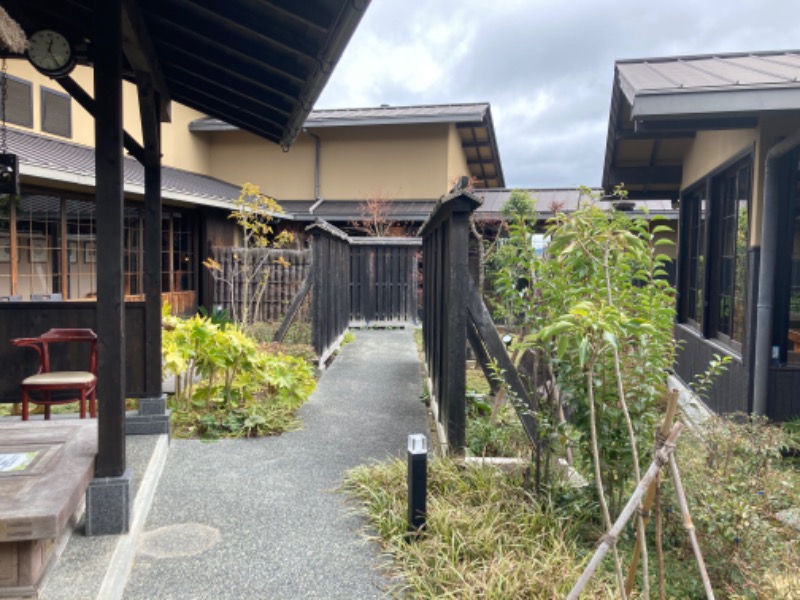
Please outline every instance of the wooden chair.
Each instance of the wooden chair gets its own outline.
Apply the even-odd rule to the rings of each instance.
[[[79,401],[80,418],[86,418],[86,401],[89,400],[89,413],[93,419],[96,415],[97,355],[97,335],[90,329],[51,329],[37,338],[20,338],[10,341],[16,346],[33,348],[39,355],[40,364],[37,373],[24,379],[21,384],[22,402],[22,421],[28,420],[30,403],[45,405],[45,419],[50,419],[51,406]],[[78,342],[90,344],[89,371],[51,371],[50,346],[53,344]],[[76,392],[77,396],[64,396],[56,392]]]

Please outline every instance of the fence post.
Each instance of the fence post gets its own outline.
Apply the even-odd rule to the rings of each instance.
[[[423,238],[423,335],[430,386],[431,404],[440,434],[451,452],[462,453],[465,443],[466,405],[465,401],[466,383],[467,307],[469,269],[468,264],[470,216],[481,203],[480,199],[465,190],[457,190],[442,198],[417,234]]]

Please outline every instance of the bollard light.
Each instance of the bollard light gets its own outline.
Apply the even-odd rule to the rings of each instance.
[[[508,350],[513,339],[511,335],[509,334],[505,334],[502,338],[502,342],[505,346]]]
[[[408,436],[408,531],[414,533],[419,532],[425,527],[426,515],[427,475],[427,440],[425,434],[413,434]]]

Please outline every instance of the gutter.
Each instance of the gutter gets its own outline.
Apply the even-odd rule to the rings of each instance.
[[[779,207],[782,177],[779,161],[783,156],[800,144],[800,128],[789,136],[773,146],[766,153],[764,172],[764,189],[760,262],[754,355],[754,384],[752,413],[764,416],[767,412],[768,380],[769,365],[771,354],[774,291],[775,272],[776,268],[778,231],[781,218]]]
[[[314,183],[314,194],[315,202],[309,209],[309,214],[313,214],[316,209],[324,202],[320,192],[320,175],[321,153],[321,140],[319,136],[311,132],[306,127],[302,131],[311,137],[315,140],[315,160]]]

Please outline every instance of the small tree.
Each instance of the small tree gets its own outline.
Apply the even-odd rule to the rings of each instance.
[[[242,233],[242,247],[234,250],[232,266],[228,271],[212,257],[207,258],[203,263],[209,270],[215,280],[223,282],[226,286],[233,319],[239,326],[244,327],[252,324],[259,313],[261,304],[273,265],[285,268],[289,264],[282,258],[274,259],[267,250],[271,248],[279,248],[294,242],[294,234],[284,230],[275,234],[272,223],[283,210],[276,200],[260,192],[259,186],[247,182],[242,187],[235,209],[227,218],[235,220]],[[239,293],[238,302],[235,301],[237,289]]]
[[[390,235],[391,229],[397,225],[397,222],[390,218],[392,210],[391,204],[393,199],[377,191],[359,204],[360,219],[351,223],[352,227],[371,237],[385,237]]]

